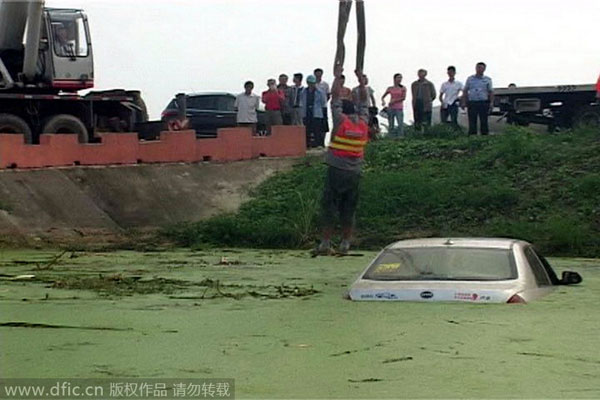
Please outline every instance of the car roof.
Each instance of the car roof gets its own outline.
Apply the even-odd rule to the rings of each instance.
[[[208,96],[231,96],[235,97],[235,95],[231,93],[227,92],[193,92],[195,93],[190,93],[186,94],[187,97],[191,97]]]
[[[515,239],[499,238],[426,238],[422,239],[418,239],[404,240],[393,243],[386,247],[386,249],[392,249],[418,247],[431,247],[450,246],[457,247],[482,248],[511,249],[513,245],[517,244],[526,245],[530,245],[527,242]]]

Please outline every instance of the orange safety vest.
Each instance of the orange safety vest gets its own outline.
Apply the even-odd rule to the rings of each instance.
[[[359,119],[358,123],[354,123],[351,119],[344,115],[338,130],[331,140],[329,147],[333,154],[340,157],[357,158],[364,158],[364,149],[368,141],[368,125],[361,119]]]

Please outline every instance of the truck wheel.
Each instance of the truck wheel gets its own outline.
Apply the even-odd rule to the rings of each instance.
[[[31,130],[26,122],[21,118],[15,115],[11,114],[0,114],[0,133],[15,134],[23,134],[24,138],[24,143],[28,144],[32,144],[32,134]]]
[[[78,135],[79,143],[88,143],[89,139],[88,130],[78,117],[66,114],[60,114],[50,117],[46,122],[42,130],[42,133],[58,134],[74,134]]]
[[[574,127],[589,126],[596,127],[600,127],[600,106],[592,106],[588,105],[580,108],[575,114],[574,119]]]

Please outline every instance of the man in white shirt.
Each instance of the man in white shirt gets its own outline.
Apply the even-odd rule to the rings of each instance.
[[[249,81],[244,84],[245,91],[237,96],[234,105],[237,112],[237,124],[241,127],[248,127],[251,129],[253,134],[256,134],[257,122],[258,122],[257,111],[260,104],[260,97],[252,92],[254,86],[253,82]]]
[[[314,70],[314,75],[316,78],[316,87],[324,93],[325,93],[327,97],[327,101],[329,101],[331,97],[331,92],[330,87],[328,83],[322,80],[323,72],[322,68],[318,68]],[[325,135],[329,131],[328,116],[327,109],[327,104],[323,109],[323,116],[324,114],[322,130]]]
[[[448,66],[447,72],[449,79],[448,81],[443,83],[441,87],[439,99],[442,104],[441,107],[441,123],[448,123],[448,117],[450,117],[451,125],[458,128],[458,112],[460,100],[460,93],[462,92],[464,85],[459,81],[455,80],[456,70],[455,66]]]

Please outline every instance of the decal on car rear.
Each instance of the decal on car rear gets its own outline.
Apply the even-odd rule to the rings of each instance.
[[[377,293],[375,296],[376,298],[381,299],[395,300],[399,298],[395,295],[395,294],[387,292],[383,292],[385,293]]]
[[[492,300],[490,296],[481,295],[476,293],[462,292],[457,292],[453,295],[455,300],[477,301],[487,301]]]

